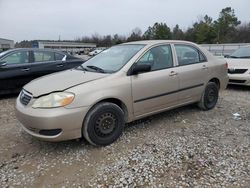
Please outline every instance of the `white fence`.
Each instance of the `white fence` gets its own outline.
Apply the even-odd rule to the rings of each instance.
[[[250,45],[250,43],[229,43],[225,44],[201,44],[201,46],[205,48],[212,53],[217,56],[229,55],[230,54],[236,50],[237,49],[244,46],[249,45]]]

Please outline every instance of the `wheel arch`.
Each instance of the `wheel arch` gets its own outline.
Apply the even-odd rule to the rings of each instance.
[[[121,108],[123,110],[124,114],[125,122],[129,121],[128,120],[128,109],[124,102],[121,100],[117,98],[109,97],[111,98],[107,98],[99,100],[99,101],[92,105],[92,106],[88,111],[92,110],[96,105],[104,102],[109,102],[115,104]]]
[[[211,79],[210,78],[209,82],[214,82],[218,87],[220,90],[220,80],[217,78],[215,77]]]

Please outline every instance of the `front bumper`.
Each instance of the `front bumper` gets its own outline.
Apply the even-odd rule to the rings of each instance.
[[[22,128],[29,134],[33,136],[42,140],[49,141],[58,141],[69,140],[78,138],[82,137],[82,124],[85,116],[88,110],[88,107],[84,107],[69,109],[64,107],[47,109],[35,109],[31,107],[31,103],[26,106],[21,103],[19,96],[16,102],[16,117],[21,123]]]
[[[244,74],[228,74],[229,76],[229,84],[242,85],[250,86],[250,73],[246,73]]]

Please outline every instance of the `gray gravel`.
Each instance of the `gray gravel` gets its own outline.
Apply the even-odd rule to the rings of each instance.
[[[217,107],[213,110],[204,112],[192,105],[156,115],[144,120],[127,125],[122,137],[112,145],[104,147],[95,147],[88,144],[84,140],[55,143],[43,142],[33,138],[21,130],[20,126],[14,115],[14,109],[15,97],[1,98],[0,103],[0,187],[127,187],[249,187],[250,183],[250,88],[230,87],[229,89],[221,92]],[[241,118],[234,118],[233,113],[239,113]]]

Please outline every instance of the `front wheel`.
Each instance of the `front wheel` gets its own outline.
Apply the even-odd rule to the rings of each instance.
[[[199,102],[198,105],[202,110],[209,110],[215,107],[216,104],[218,99],[219,93],[219,89],[216,83],[212,82],[209,82],[207,85]]]
[[[124,113],[122,109],[117,105],[112,103],[106,102],[102,102],[104,103],[100,103],[93,107],[87,115],[83,124],[83,135],[87,141],[93,145],[108,145],[112,143],[118,139],[121,135],[122,134],[125,122],[124,117]]]

